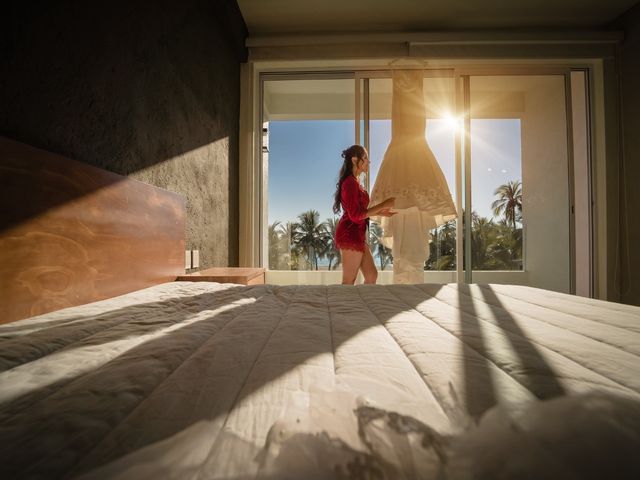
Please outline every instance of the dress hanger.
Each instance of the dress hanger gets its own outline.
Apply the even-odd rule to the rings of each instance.
[[[411,69],[418,68],[422,69],[427,67],[430,63],[425,59],[413,57],[398,57],[391,60],[387,65],[393,69]]]

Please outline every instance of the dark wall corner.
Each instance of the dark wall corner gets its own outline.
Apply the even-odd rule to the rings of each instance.
[[[6,52],[0,77],[0,134],[24,143],[56,153],[184,195],[187,206],[186,229],[186,249],[199,249],[201,267],[238,265],[238,230],[240,63],[246,60],[246,27],[235,0],[136,1],[88,2],[73,0],[54,2],[26,0],[12,3],[4,13],[1,48]]]
[[[621,134],[622,149],[619,185],[620,220],[619,225],[619,240],[620,262],[619,278],[620,300],[624,303],[640,305],[640,251],[636,247],[640,242],[640,224],[634,220],[636,213],[640,208],[640,192],[637,187],[640,183],[640,121],[638,114],[640,107],[640,92],[637,87],[640,83],[640,14],[640,2],[624,13],[613,22],[610,27],[624,31],[624,39],[619,48],[618,68],[620,84]]]
[[[248,55],[248,50],[245,44],[248,34],[248,30],[240,9],[236,0],[224,0],[221,6],[222,14],[218,17],[219,21],[219,26],[226,31],[228,36],[234,43],[238,60],[243,63],[247,61]]]

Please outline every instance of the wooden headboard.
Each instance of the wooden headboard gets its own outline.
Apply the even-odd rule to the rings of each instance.
[[[55,310],[115,296],[163,282],[175,280],[177,275],[184,273],[185,202],[182,196],[141,182],[0,137],[0,324]]]

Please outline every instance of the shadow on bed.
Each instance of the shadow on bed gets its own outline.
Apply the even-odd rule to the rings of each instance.
[[[462,332],[460,338],[464,345],[463,353],[464,363],[465,402],[469,415],[475,419],[479,418],[483,413],[496,404],[495,387],[490,368],[490,361],[487,356],[485,341],[479,320],[476,315],[476,310],[472,301],[469,311],[465,312],[459,308],[459,321]],[[469,339],[476,341],[469,345]],[[471,351],[478,353],[479,355],[473,355]]]
[[[544,358],[537,347],[529,339],[518,323],[502,304],[490,285],[480,286],[480,291],[486,303],[492,311],[497,322],[504,331],[512,349],[518,355],[520,366],[520,372],[515,378],[540,399],[548,399],[563,395],[567,392],[558,380],[556,374]]]
[[[527,336],[513,316],[502,304],[492,289],[491,285],[469,285],[463,284],[456,287],[455,295],[448,299],[443,296],[442,301],[447,300],[458,312],[457,323],[442,321],[438,322],[447,330],[461,340],[464,346],[462,350],[464,359],[464,401],[468,413],[472,418],[477,419],[490,408],[497,404],[499,398],[509,398],[510,392],[500,392],[500,382],[498,376],[506,373],[538,399],[549,399],[566,393],[552,368],[546,361],[535,344]],[[424,285],[428,293],[439,299],[438,288]],[[507,341],[507,345],[496,345],[496,333]],[[481,292],[481,296],[472,295],[472,289]],[[492,344],[487,341],[488,336],[494,339]]]
[[[134,305],[92,318],[75,317],[45,324],[45,329],[0,342],[4,386],[12,386],[12,393],[3,389],[6,400],[0,411],[0,441],[13,447],[4,451],[0,463],[11,475],[44,473],[55,476],[81,473],[161,441],[168,440],[204,423],[210,439],[223,434],[229,412],[244,399],[299,366],[324,353],[340,350],[354,337],[382,324],[393,337],[393,324],[404,312],[417,310],[427,319],[430,315],[422,309],[423,302],[435,298],[444,286],[430,285],[407,289],[386,289],[392,296],[376,298],[382,291],[373,286],[357,287],[363,304],[330,303],[348,290],[338,286],[328,287],[324,295],[314,295],[312,287],[277,288],[273,286],[233,287],[217,292]],[[453,323],[436,326],[459,338],[465,387],[462,400],[469,416],[476,419],[497,402],[481,321],[475,317],[475,300],[459,301],[457,318],[440,319]],[[549,366],[504,309],[490,289],[482,289],[486,301],[503,326],[524,367],[519,381],[544,399],[563,393]],[[44,354],[57,361],[37,367],[37,363]],[[295,330],[299,344],[288,343],[287,332]],[[422,377],[439,401],[445,396]],[[278,318],[264,317],[264,311],[280,312]],[[328,336],[325,343],[317,342],[313,335],[318,334]],[[327,310],[328,318],[313,316]],[[340,321],[358,315],[352,322]],[[281,361],[272,356],[283,355]]]
[[[183,303],[210,304],[218,304],[235,291],[242,289],[233,287],[220,292],[206,293],[191,297],[176,297],[156,302],[138,303],[94,315],[66,316],[58,320],[2,325],[0,329],[0,373],[46,356],[69,347],[74,343],[84,341],[83,344],[98,346],[103,343],[150,334],[157,330],[182,322],[190,316],[194,315],[194,311],[183,307]],[[159,320],[154,320],[154,315],[158,315]]]

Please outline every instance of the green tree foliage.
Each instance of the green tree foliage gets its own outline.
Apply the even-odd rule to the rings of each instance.
[[[471,261],[473,270],[519,270],[523,269],[522,254],[522,185],[518,179],[499,186],[494,193],[498,198],[490,205],[496,217],[503,216],[497,220],[480,217],[476,212],[472,212],[471,219]],[[455,270],[455,221],[451,221],[431,231],[430,250],[430,255],[425,265],[426,270]]]
[[[299,214],[296,226],[295,237],[295,241],[306,255],[307,265],[308,269],[318,269],[318,260],[324,256],[327,249],[328,237],[325,224],[319,222],[319,212],[313,209]]]
[[[450,221],[431,231],[431,237],[429,245],[430,255],[425,264],[425,270],[455,270],[455,253],[456,243],[455,236],[456,230],[455,221]]]
[[[514,230],[516,229],[516,221],[521,220],[522,210],[522,184],[518,179],[499,186],[493,193],[498,197],[492,204],[491,207],[495,216],[498,217],[504,214],[505,219],[511,225]]]
[[[269,225],[268,230],[269,252],[269,269],[282,269],[284,257],[287,251],[283,239],[280,235],[279,232],[281,224],[278,220]]]
[[[384,270],[393,260],[391,249],[382,244],[383,229],[376,223],[371,223],[369,232],[370,242],[369,240],[371,252],[373,257],[378,256],[380,264],[380,269]]]
[[[490,205],[496,218],[488,219],[480,216],[474,211],[471,216],[472,268],[476,270],[521,270],[523,266],[522,258],[523,248],[522,217],[522,185],[518,179],[499,186],[494,193],[497,199]],[[324,258],[328,261],[328,270],[335,270],[341,263],[340,251],[335,246],[334,241],[336,228],[339,220],[337,217],[327,219],[323,222],[319,222],[319,212],[312,209],[298,215],[296,222],[288,222],[284,225],[277,221],[269,225],[268,233],[269,249],[269,268],[275,270],[318,270],[318,261]],[[425,263],[425,270],[456,270],[456,221],[450,221],[429,232],[429,257]],[[393,263],[392,251],[384,246],[381,241],[383,232],[379,224],[371,223],[369,233],[369,241],[372,255],[378,258],[380,270],[384,270]]]
[[[341,257],[340,250],[336,247],[334,242],[337,225],[339,221],[339,217],[335,217],[326,220],[324,223],[325,227],[327,243],[324,251],[326,259],[329,261],[328,270],[334,270],[341,264]]]

